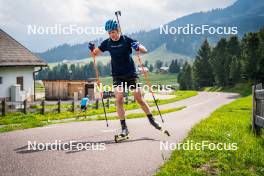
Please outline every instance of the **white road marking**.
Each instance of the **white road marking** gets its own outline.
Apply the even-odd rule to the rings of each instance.
[[[108,130],[101,130],[101,132],[108,133],[112,133],[118,131],[117,129],[110,129]]]

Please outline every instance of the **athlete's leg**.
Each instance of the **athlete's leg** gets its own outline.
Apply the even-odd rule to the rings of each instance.
[[[141,91],[140,89],[135,89],[133,92],[134,97],[135,99],[141,107],[143,111],[144,111],[146,115],[151,114],[150,109],[148,105],[145,100],[144,100],[142,96]]]
[[[148,118],[151,125],[153,125],[156,129],[161,130],[161,125],[160,127],[159,123],[156,122],[151,112],[150,113],[150,109],[148,105],[144,99],[143,99],[140,89],[135,89],[133,92],[133,94],[136,100],[140,105],[143,111],[144,111]]]
[[[121,134],[119,135],[123,136],[123,137],[128,135],[129,133],[126,123],[125,116],[124,103],[123,92],[123,88],[119,86],[118,86],[116,87],[115,88],[115,93],[116,103],[117,113],[120,120],[121,128]]]
[[[115,88],[115,92],[116,104],[116,108],[118,116],[120,120],[124,120],[125,118],[125,112],[123,104],[124,105],[123,91],[121,86],[120,88],[119,86]]]

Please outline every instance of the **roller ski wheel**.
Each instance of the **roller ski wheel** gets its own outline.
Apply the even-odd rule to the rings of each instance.
[[[119,135],[115,135],[114,139],[115,137],[115,140],[116,144],[117,143],[121,141],[123,141],[129,139],[129,135],[128,137],[129,133],[129,132],[127,128],[123,128],[120,134]]]
[[[129,138],[129,136],[128,135],[118,134],[120,135],[115,135],[114,138],[115,142],[118,143],[122,141],[130,139]]]

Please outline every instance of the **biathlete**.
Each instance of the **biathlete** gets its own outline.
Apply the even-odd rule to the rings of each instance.
[[[115,136],[116,142],[120,138],[128,138],[129,131],[126,123],[124,106],[124,101],[123,97],[125,89],[132,90],[134,98],[138,102],[142,109],[145,113],[151,125],[153,125],[156,129],[161,130],[169,136],[168,130],[163,130],[159,123],[155,120],[146,101],[142,97],[142,95],[139,86],[139,79],[135,64],[132,58],[132,49],[142,53],[146,53],[147,49],[141,44],[135,40],[125,35],[121,35],[120,30],[118,23],[114,20],[108,20],[105,24],[105,30],[109,33],[109,38],[103,41],[98,48],[95,48],[95,44],[89,43],[89,47],[91,51],[91,56],[95,57],[99,55],[103,52],[108,51],[111,57],[111,64],[112,70],[113,84],[115,92],[116,104],[117,113],[120,120],[121,128],[121,134]]]

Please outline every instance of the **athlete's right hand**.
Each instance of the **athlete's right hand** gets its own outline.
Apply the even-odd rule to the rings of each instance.
[[[91,42],[89,42],[88,46],[91,52],[93,52],[93,51],[95,48],[95,44]]]
[[[95,48],[95,44],[91,42],[89,42],[88,45],[90,52],[91,56],[94,57],[95,57],[95,53],[94,52]]]

